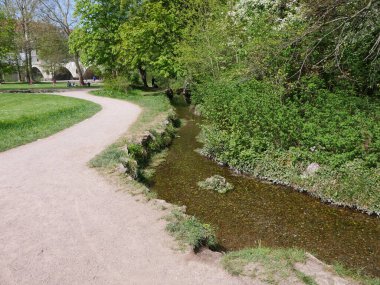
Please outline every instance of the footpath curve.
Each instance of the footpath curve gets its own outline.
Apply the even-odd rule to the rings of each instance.
[[[88,161],[120,137],[137,118],[141,110],[135,105],[119,100],[93,96],[84,91],[72,91],[61,95],[85,99],[101,105],[103,109],[92,117],[70,128],[44,139],[4,152],[0,154],[0,285],[20,284],[35,285],[48,284],[72,285],[97,284],[219,284],[239,284],[246,283],[241,279],[232,277],[212,262],[202,262],[184,253],[180,253],[172,250],[174,243],[164,230],[165,224],[160,218],[162,214],[150,205],[138,202],[131,196],[118,190],[117,186],[110,183],[93,169],[87,166]]]

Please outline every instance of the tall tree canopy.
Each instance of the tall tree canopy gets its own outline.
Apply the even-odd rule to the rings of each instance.
[[[176,77],[178,70],[177,62],[179,45],[183,38],[184,30],[190,22],[192,7],[192,1],[177,0],[173,1],[121,1],[117,0],[106,1],[78,0],[76,12],[80,20],[80,26],[71,37],[71,47],[81,48],[85,62],[101,65],[111,73],[115,74],[133,69],[138,69],[144,85],[147,85],[146,78],[147,69],[165,78],[171,78]]]
[[[89,0],[77,0],[76,5],[76,15],[78,15],[80,24],[70,37],[70,43],[71,49],[81,50],[82,60],[86,63],[104,66],[108,72],[116,74],[120,67],[118,63],[118,53],[121,40],[118,31],[120,27],[126,20],[128,13],[128,9],[124,7],[119,0],[101,0],[97,1]]]

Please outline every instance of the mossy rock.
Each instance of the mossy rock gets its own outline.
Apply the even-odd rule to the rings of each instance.
[[[127,158],[123,158],[121,161],[122,164],[126,170],[126,174],[127,172],[133,179],[137,179],[139,175],[139,173],[138,164],[136,160],[130,157],[125,157]]]
[[[215,175],[213,176],[208,178],[204,181],[198,182],[198,186],[203,189],[212,190],[222,194],[224,194],[234,189],[233,185],[227,182],[225,178],[219,175]]]

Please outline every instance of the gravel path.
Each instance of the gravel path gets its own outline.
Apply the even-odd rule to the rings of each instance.
[[[0,154],[0,285],[17,284],[37,285],[46,284],[172,284],[243,284],[242,280],[230,276],[212,262],[205,262],[184,253],[180,253],[172,250],[174,242],[164,231],[164,222],[158,219],[163,215],[151,205],[137,202],[131,195],[122,192],[95,171],[86,165],[88,161],[123,134],[139,115],[140,109],[134,105],[121,101],[88,95],[85,91],[74,91],[64,95],[90,100],[101,105],[104,109],[93,117],[48,138],[4,152]]]

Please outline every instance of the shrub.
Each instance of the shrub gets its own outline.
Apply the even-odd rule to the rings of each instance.
[[[125,92],[129,89],[130,85],[128,78],[120,76],[119,77],[107,79],[104,84],[104,88],[108,90],[118,91],[121,92]]]
[[[130,156],[136,160],[139,165],[143,165],[147,162],[149,157],[147,152],[141,144],[136,143],[132,143],[128,145],[128,152]]]

